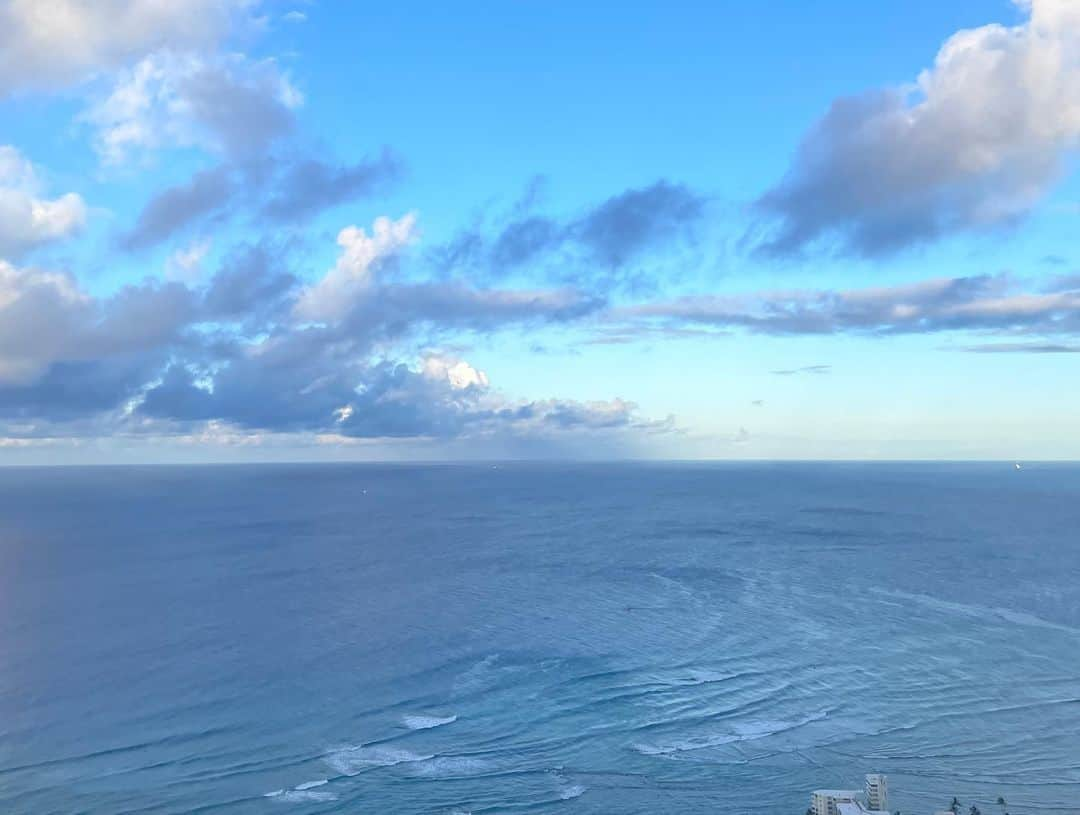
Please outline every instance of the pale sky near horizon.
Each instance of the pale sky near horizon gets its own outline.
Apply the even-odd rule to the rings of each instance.
[[[858,2],[338,3],[325,0],[0,0],[0,463],[520,458],[1080,459],[1080,177],[1080,2],[987,0]]]

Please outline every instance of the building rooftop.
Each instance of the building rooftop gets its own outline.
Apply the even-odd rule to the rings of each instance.
[[[839,815],[892,815],[888,811],[880,810],[871,810],[865,809],[859,802],[838,802],[837,807]]]

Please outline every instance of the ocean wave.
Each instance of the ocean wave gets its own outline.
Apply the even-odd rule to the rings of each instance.
[[[411,775],[434,778],[448,778],[472,776],[491,772],[496,769],[492,761],[468,756],[436,756],[431,759],[413,764],[408,768]]]
[[[584,785],[578,784],[572,784],[561,787],[558,793],[560,800],[570,800],[581,796],[588,789]]]
[[[414,730],[420,730],[429,729],[453,723],[459,718],[455,715],[443,716],[444,717],[422,714],[407,714],[402,717],[402,722],[407,729]]]
[[[876,594],[917,603],[936,610],[957,614],[992,623],[1003,621],[1021,626],[1042,628],[1075,635],[1080,632],[1080,628],[1062,623],[1058,623],[1029,613],[1000,607],[956,602],[917,593],[871,587],[870,591]]]
[[[280,789],[267,793],[263,796],[283,803],[323,802],[337,800],[337,795],[329,791],[313,790],[306,783],[291,789]],[[328,782],[324,780],[319,782],[312,782],[316,787]]]
[[[358,745],[335,750],[327,754],[324,759],[328,765],[342,775],[353,776],[365,771],[377,768],[407,763],[422,762],[434,758],[434,754],[420,754],[394,747]]]
[[[294,789],[298,791],[303,791],[325,785],[329,783],[329,779],[320,779],[313,781],[305,782],[297,785]]]
[[[632,745],[633,750],[645,755],[668,755],[718,747],[728,744],[758,740],[793,730],[828,717],[828,710],[823,710],[795,720],[759,720],[734,724],[729,732],[690,737],[657,744],[639,743]]]

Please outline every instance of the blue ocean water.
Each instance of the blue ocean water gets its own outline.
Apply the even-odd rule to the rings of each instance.
[[[957,796],[989,813],[1000,794],[1014,813],[1080,811],[1080,466],[888,464],[560,465],[462,465],[0,469],[0,813],[59,813],[803,813],[812,788],[858,786],[867,770],[889,773],[893,810],[930,812]]]

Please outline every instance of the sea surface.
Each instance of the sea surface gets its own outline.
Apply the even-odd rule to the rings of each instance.
[[[802,814],[814,787],[858,787],[867,771],[888,772],[893,810],[930,813],[957,797],[991,815],[1000,794],[1013,814],[1080,812],[1080,466],[998,464],[516,464],[453,466],[349,465],[0,469],[0,814],[64,813],[389,813]]]

